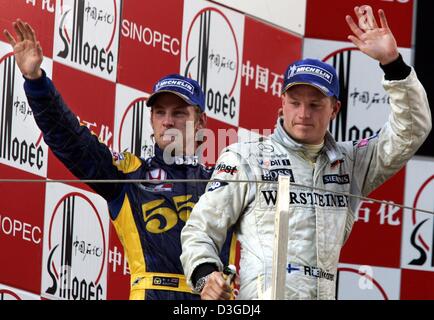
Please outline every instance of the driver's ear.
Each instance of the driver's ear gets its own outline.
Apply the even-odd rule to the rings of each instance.
[[[150,119],[149,117],[150,121],[151,127],[154,131],[153,118],[154,114],[154,110],[152,106],[150,109]]]
[[[207,118],[207,116],[205,112],[201,112],[199,115],[198,120],[197,129],[202,129],[206,128]]]
[[[331,120],[334,120],[339,112],[341,107],[341,102],[335,98],[333,98],[332,107],[333,108],[333,112],[331,116]]]

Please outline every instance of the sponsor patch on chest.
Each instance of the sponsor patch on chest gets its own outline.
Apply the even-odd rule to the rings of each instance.
[[[346,175],[324,175],[323,178],[323,182],[325,185],[328,184],[337,184],[342,185],[351,183],[350,182],[350,178],[348,174],[344,174]]]
[[[226,182],[220,181],[216,181],[211,184],[211,185],[207,190],[207,192],[211,192],[221,188],[228,185],[228,183]]]
[[[281,176],[289,176],[292,183],[295,183],[293,172],[291,169],[287,169],[283,168],[282,169],[266,170],[262,175],[262,180],[265,181],[269,182],[274,181],[278,181],[280,175]]]
[[[172,192],[174,187],[174,184],[166,183],[167,184],[162,184],[156,185],[152,184],[148,185],[142,184],[142,188],[147,191],[155,193],[164,192]]]
[[[153,285],[157,286],[161,286],[174,288],[178,288],[179,286],[179,278],[165,277],[154,276],[153,279]]]
[[[224,163],[221,163],[216,166],[215,171],[218,174],[222,173],[226,173],[232,175],[233,177],[233,175],[238,173],[238,169],[237,166],[234,166],[228,165]]]

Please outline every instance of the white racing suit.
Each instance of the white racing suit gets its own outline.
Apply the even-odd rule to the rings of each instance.
[[[277,181],[278,175],[290,176],[292,183],[326,189],[327,192],[290,186],[290,205],[288,259],[285,294],[285,299],[334,299],[337,267],[341,248],[349,235],[355,219],[354,213],[358,205],[359,199],[333,194],[334,191],[366,196],[402,168],[421,145],[431,129],[431,115],[425,92],[413,69],[406,79],[398,81],[384,81],[383,85],[390,96],[392,110],[389,119],[378,135],[361,141],[337,143],[329,133],[325,136],[325,145],[314,164],[301,155],[303,146],[292,140],[283,129],[281,118],[274,134],[267,138],[262,138],[255,142],[234,144],[226,148],[218,160],[212,180],[249,180],[251,183],[211,183],[195,207],[181,235],[183,252],[180,258],[190,286],[193,271],[203,263],[214,263],[220,270],[224,267],[217,256],[225,240],[227,229],[234,224],[241,247],[240,272],[241,284],[238,299],[263,299],[266,291],[270,289],[272,264],[275,215],[278,185],[267,182]]]

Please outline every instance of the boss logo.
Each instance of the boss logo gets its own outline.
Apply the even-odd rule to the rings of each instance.
[[[265,181],[278,181],[279,176],[289,176],[292,183],[295,183],[293,172],[291,169],[277,169],[275,170],[270,170],[263,175],[262,176],[262,180]]]

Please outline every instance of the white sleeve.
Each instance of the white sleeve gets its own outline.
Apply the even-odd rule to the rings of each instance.
[[[242,161],[239,154],[231,151],[225,151],[218,160],[211,179],[216,181],[208,184],[206,193],[201,196],[194,208],[181,234],[182,251],[181,260],[187,280],[189,285],[192,286],[191,277],[193,272],[197,266],[206,263],[210,263],[215,264],[221,271],[223,268],[222,262],[220,261],[219,254],[225,241],[228,229],[232,226],[237,223],[239,217],[248,205],[249,199],[249,183],[243,183],[229,182],[232,180],[247,180],[247,175],[245,170],[249,170],[248,165]]]
[[[406,163],[416,152],[426,139],[431,129],[432,125],[431,114],[428,101],[425,90],[419,81],[413,68],[407,79],[396,81],[390,81],[384,80],[383,85],[391,99],[391,113],[388,121],[384,126],[377,137],[369,141],[362,141],[354,146],[355,158],[355,165],[354,172],[359,181],[357,181],[358,189],[363,195],[367,195],[400,170]]]

